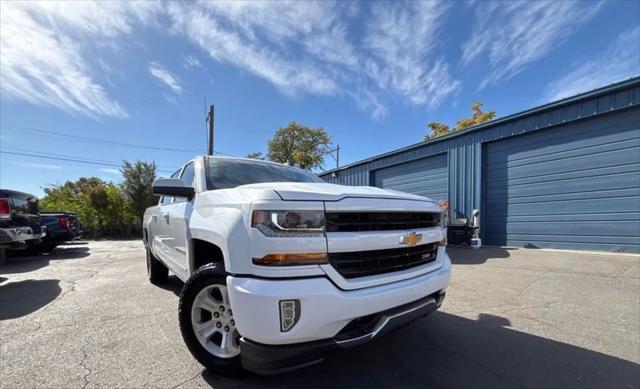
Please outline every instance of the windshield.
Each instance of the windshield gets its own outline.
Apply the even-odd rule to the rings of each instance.
[[[325,182],[311,173],[294,168],[269,163],[259,162],[237,159],[230,159],[208,158],[206,165],[207,190],[233,188],[242,185],[258,183],[273,182]]]

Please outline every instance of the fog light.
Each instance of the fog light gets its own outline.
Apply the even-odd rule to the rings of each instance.
[[[282,300],[279,302],[280,308],[280,318],[281,332],[285,332],[289,331],[293,327],[294,327],[298,320],[300,315],[300,300]]]
[[[446,227],[444,228],[442,228],[443,238],[439,243],[439,246],[444,247],[446,247],[448,242],[447,243],[447,239],[448,231]]]

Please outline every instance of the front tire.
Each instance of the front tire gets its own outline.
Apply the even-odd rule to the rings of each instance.
[[[229,300],[226,283],[226,272],[221,264],[209,264],[198,269],[188,280],[181,292],[179,307],[179,323],[183,338],[191,354],[207,369],[214,372],[224,374],[236,374],[242,370],[240,354],[240,335],[236,328]]]
[[[159,285],[166,282],[168,275],[168,268],[157,259],[151,252],[149,247],[147,247],[146,252],[146,262],[148,279],[152,284]]]

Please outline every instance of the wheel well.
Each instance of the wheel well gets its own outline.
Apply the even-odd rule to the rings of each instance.
[[[198,239],[192,239],[192,258],[193,267],[191,270],[192,272],[204,265],[211,263],[220,263],[224,265],[224,256],[221,249],[217,246],[209,242]]]

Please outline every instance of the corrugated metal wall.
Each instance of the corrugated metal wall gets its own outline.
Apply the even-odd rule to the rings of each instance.
[[[371,180],[374,186],[382,188],[386,188],[421,195],[438,201],[443,200],[448,200],[448,191],[449,187],[448,178],[448,161],[446,153],[438,155],[388,167],[371,171],[372,176]]]
[[[453,218],[469,217],[473,209],[481,207],[482,171],[482,144],[487,142],[548,128],[553,128],[566,123],[580,123],[615,112],[631,110],[640,115],[640,77],[591,92],[507,117],[432,141],[424,142],[349,165],[342,168],[324,173],[320,176],[328,182],[357,186],[374,185],[370,181],[371,171],[443,153],[448,154],[449,192],[450,211]]]
[[[584,122],[578,122],[484,144],[484,192],[482,228],[484,243],[490,245],[542,248],[554,248],[600,250],[626,252],[640,252],[640,113],[628,110],[598,117]]]

